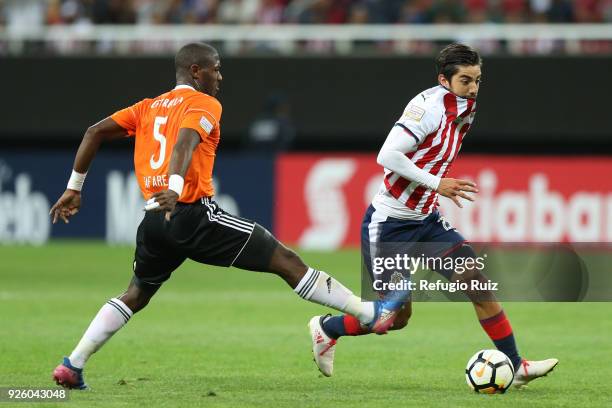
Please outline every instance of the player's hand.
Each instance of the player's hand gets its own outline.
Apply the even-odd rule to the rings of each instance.
[[[175,208],[177,201],[179,197],[175,191],[171,190],[163,190],[152,195],[150,199],[147,202],[145,208],[146,211],[156,211],[154,212],[164,211],[166,212],[165,216],[166,220],[170,220],[170,215]]]
[[[69,218],[74,215],[78,213],[81,205],[81,193],[75,190],[67,189],[54,205],[51,208],[49,214],[51,215],[53,225],[57,222],[58,218],[62,219],[65,223],[69,223]]]
[[[477,194],[478,190],[475,183],[467,180],[448,178],[442,178],[436,191],[440,194],[451,199],[459,208],[464,208],[459,200],[459,197],[463,198],[469,201],[474,201],[474,198],[467,194],[469,192]]]

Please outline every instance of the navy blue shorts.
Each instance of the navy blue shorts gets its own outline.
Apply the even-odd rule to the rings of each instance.
[[[373,257],[372,252],[377,251],[376,256],[393,256],[399,252],[415,257],[423,255],[431,257],[449,255],[466,241],[464,237],[441,216],[437,210],[422,220],[407,220],[384,216],[371,205],[366,212],[362,224],[361,237],[362,255],[364,264],[373,279],[372,267]],[[448,279],[453,271],[436,270]]]

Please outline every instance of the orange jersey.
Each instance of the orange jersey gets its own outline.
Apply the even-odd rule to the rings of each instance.
[[[153,99],[145,99],[129,107],[115,113],[110,117],[127,131],[129,136],[135,136],[134,162],[137,179],[145,200],[149,199],[151,195],[168,187],[168,171],[170,159],[181,128],[189,128],[198,132],[202,140],[193,152],[192,160],[186,175],[183,191],[178,201],[186,203],[194,202],[204,196],[209,197],[214,195],[212,175],[217,146],[220,138],[220,122],[222,107],[217,98],[195,91],[191,86],[180,85],[172,90]]]

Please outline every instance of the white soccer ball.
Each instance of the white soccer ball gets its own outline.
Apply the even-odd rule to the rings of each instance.
[[[468,361],[465,373],[468,386],[476,392],[490,394],[503,393],[509,388],[513,381],[514,377],[514,368],[509,358],[502,352],[498,350],[480,350]]]

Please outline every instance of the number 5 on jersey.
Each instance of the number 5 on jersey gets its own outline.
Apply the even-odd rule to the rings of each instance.
[[[153,137],[160,143],[160,148],[158,160],[154,160],[155,155],[153,154],[150,159],[150,164],[151,168],[155,170],[161,167],[164,162],[165,158],[166,150],[166,138],[160,131],[160,127],[166,124],[168,117],[156,116],[154,123]]]

